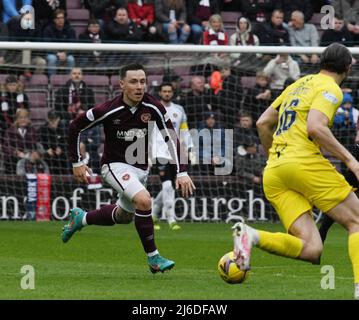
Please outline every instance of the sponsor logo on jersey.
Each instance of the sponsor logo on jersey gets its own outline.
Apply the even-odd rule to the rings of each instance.
[[[126,141],[133,141],[136,136],[137,139],[141,139],[144,138],[147,134],[147,129],[145,128],[141,129],[137,128],[134,128],[126,131],[122,131],[118,130],[116,135],[118,139],[122,139]]]
[[[141,113],[141,118],[142,122],[147,123],[151,120],[151,114],[149,113],[143,113],[142,115]]]
[[[130,179],[130,175],[129,174],[125,174],[122,176],[122,180],[127,181]]]
[[[121,121],[120,119],[114,119],[113,122],[114,125],[119,125]]]
[[[337,97],[333,94],[327,91],[324,91],[323,94],[324,98],[329,101],[333,104],[334,104],[334,105],[338,103],[338,101]]]

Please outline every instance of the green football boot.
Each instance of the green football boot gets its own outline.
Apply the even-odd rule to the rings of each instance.
[[[70,210],[69,217],[70,215],[69,223],[64,226],[62,230],[62,241],[65,243],[69,241],[75,232],[80,231],[83,227],[82,221],[85,213],[81,208],[74,208]]]
[[[157,255],[150,257],[148,257],[148,264],[151,272],[154,273],[161,272],[163,273],[164,271],[172,269],[175,265],[175,262],[162,257],[158,253]]]

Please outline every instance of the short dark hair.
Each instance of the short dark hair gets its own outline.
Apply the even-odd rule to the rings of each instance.
[[[170,86],[172,90],[174,90],[173,85],[171,83],[167,82],[163,82],[159,87],[159,89],[157,90],[161,91],[163,87],[169,86],[169,88]]]
[[[58,15],[63,14],[66,19],[66,17],[65,10],[61,9],[56,9],[53,13],[53,19],[56,19]]]
[[[89,19],[87,26],[94,25],[100,25],[99,21],[97,19],[93,18]]]
[[[321,56],[320,67],[321,70],[325,70],[339,74],[341,74],[348,71],[349,67],[352,62],[352,56],[348,48],[343,45],[339,43],[333,43],[327,47],[323,52]]]
[[[135,63],[133,64],[125,65],[125,66],[121,68],[120,74],[120,78],[123,79],[126,77],[127,71],[131,71],[142,70],[145,72],[146,75],[146,71],[143,65]]]

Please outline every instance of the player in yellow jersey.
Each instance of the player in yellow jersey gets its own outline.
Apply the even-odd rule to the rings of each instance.
[[[355,298],[359,300],[359,200],[345,179],[321,153],[320,147],[324,147],[327,151],[347,165],[359,181],[359,163],[335,138],[329,128],[332,124],[335,113],[342,100],[342,93],[339,86],[346,77],[351,68],[352,58],[350,51],[342,44],[334,43],[325,49],[321,56],[320,73],[303,77],[285,89],[282,93],[262,115],[257,122],[258,131],[262,144],[268,155],[268,159],[263,176],[263,184],[265,195],[276,210],[288,233],[273,233],[254,229],[241,221],[234,226],[234,249],[237,265],[243,270],[250,269],[250,255],[253,244],[266,251],[282,256],[318,263],[324,246],[311,213],[314,205],[346,228],[349,234],[349,253],[353,267],[355,287]]]

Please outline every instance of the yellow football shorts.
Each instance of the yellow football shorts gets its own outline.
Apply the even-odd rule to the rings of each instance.
[[[287,231],[295,220],[306,211],[311,211],[313,205],[326,213],[343,201],[349,194],[352,190],[352,188],[345,179],[328,160],[324,159],[305,164],[295,163],[291,163],[281,164],[275,167],[266,167],[264,171],[263,180],[263,187],[266,196],[277,212],[283,224]]]

